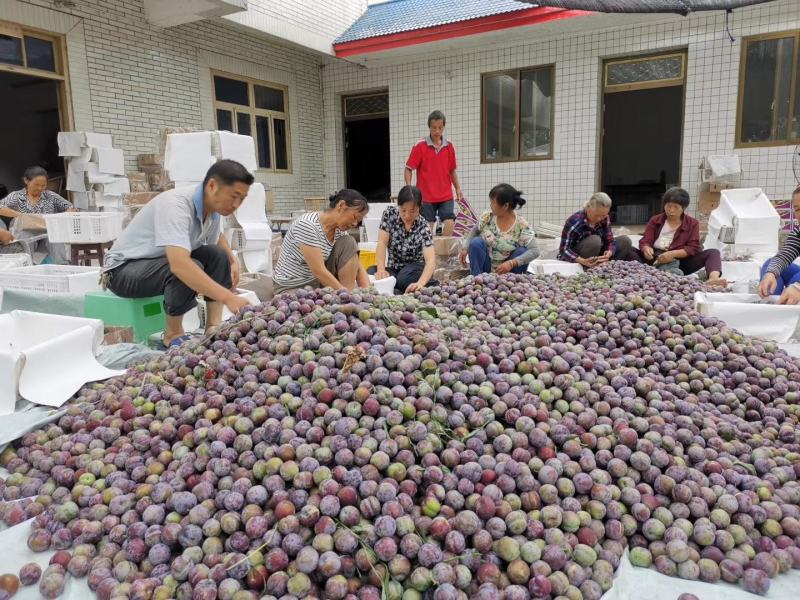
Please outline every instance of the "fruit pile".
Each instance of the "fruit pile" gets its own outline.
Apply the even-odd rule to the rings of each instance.
[[[772,344],[753,341],[691,308],[701,284],[641,265],[612,263],[574,278],[488,275],[425,289],[412,297],[385,298],[370,292],[301,291],[245,311],[208,338],[131,369],[126,376],[84,388],[59,422],[26,435],[0,457],[10,475],[1,485],[0,517],[11,526],[33,517],[28,546],[35,551],[57,550],[44,573],[34,564],[0,582],[0,599],[12,596],[17,586],[38,584],[46,599],[59,596],[68,577],[85,577],[99,598],[225,600],[316,598],[359,600],[517,600],[558,598],[600,600],[627,549],[633,564],[685,579],[732,582],[763,595],[777,574],[800,566],[800,366]]]

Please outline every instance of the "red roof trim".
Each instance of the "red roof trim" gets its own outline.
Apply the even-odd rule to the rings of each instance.
[[[539,7],[526,10],[489,16],[480,18],[437,26],[335,44],[334,49],[337,56],[341,57],[389,50],[395,48],[473,35],[487,32],[592,14],[586,11]]]

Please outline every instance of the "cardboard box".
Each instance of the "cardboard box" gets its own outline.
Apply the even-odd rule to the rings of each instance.
[[[435,254],[438,256],[457,256],[462,248],[462,238],[438,236],[434,238],[434,244]]]
[[[720,192],[727,189],[731,189],[734,187],[732,184],[723,182],[708,182],[708,192]]]
[[[163,167],[163,156],[159,154],[139,154],[137,158],[137,162],[141,171],[145,170],[141,167]]]
[[[721,196],[720,192],[700,191],[698,199],[698,206],[697,211],[699,215],[708,215],[719,206]]]
[[[110,345],[122,343],[133,343],[134,339],[134,332],[132,327],[105,327],[104,332],[103,345]]]
[[[159,194],[161,192],[152,192],[149,191],[145,192],[140,192],[125,194],[123,196],[124,203],[129,206],[144,206]]]

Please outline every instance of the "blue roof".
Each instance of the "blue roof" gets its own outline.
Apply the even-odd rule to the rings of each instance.
[[[362,16],[347,30],[333,42],[337,44],[438,26],[506,13],[530,10],[534,6],[515,0],[391,0],[384,3],[370,5]]]

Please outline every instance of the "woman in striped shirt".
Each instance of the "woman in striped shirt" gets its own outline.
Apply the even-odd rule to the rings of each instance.
[[[777,304],[800,304],[800,266],[793,263],[800,255],[800,224],[795,226],[785,241],[783,246],[778,254],[764,263],[761,270],[761,279],[759,287],[759,294],[763,297],[775,294],[780,296]],[[800,221],[800,186],[793,191],[792,199],[795,221]]]
[[[369,279],[359,260],[356,241],[347,232],[358,225],[366,215],[369,207],[367,201],[359,192],[345,188],[329,198],[330,205],[325,211],[305,214],[293,221],[283,241],[274,273],[275,294],[305,287],[319,288],[328,287],[335,289],[352,289],[356,287],[369,287]]]

